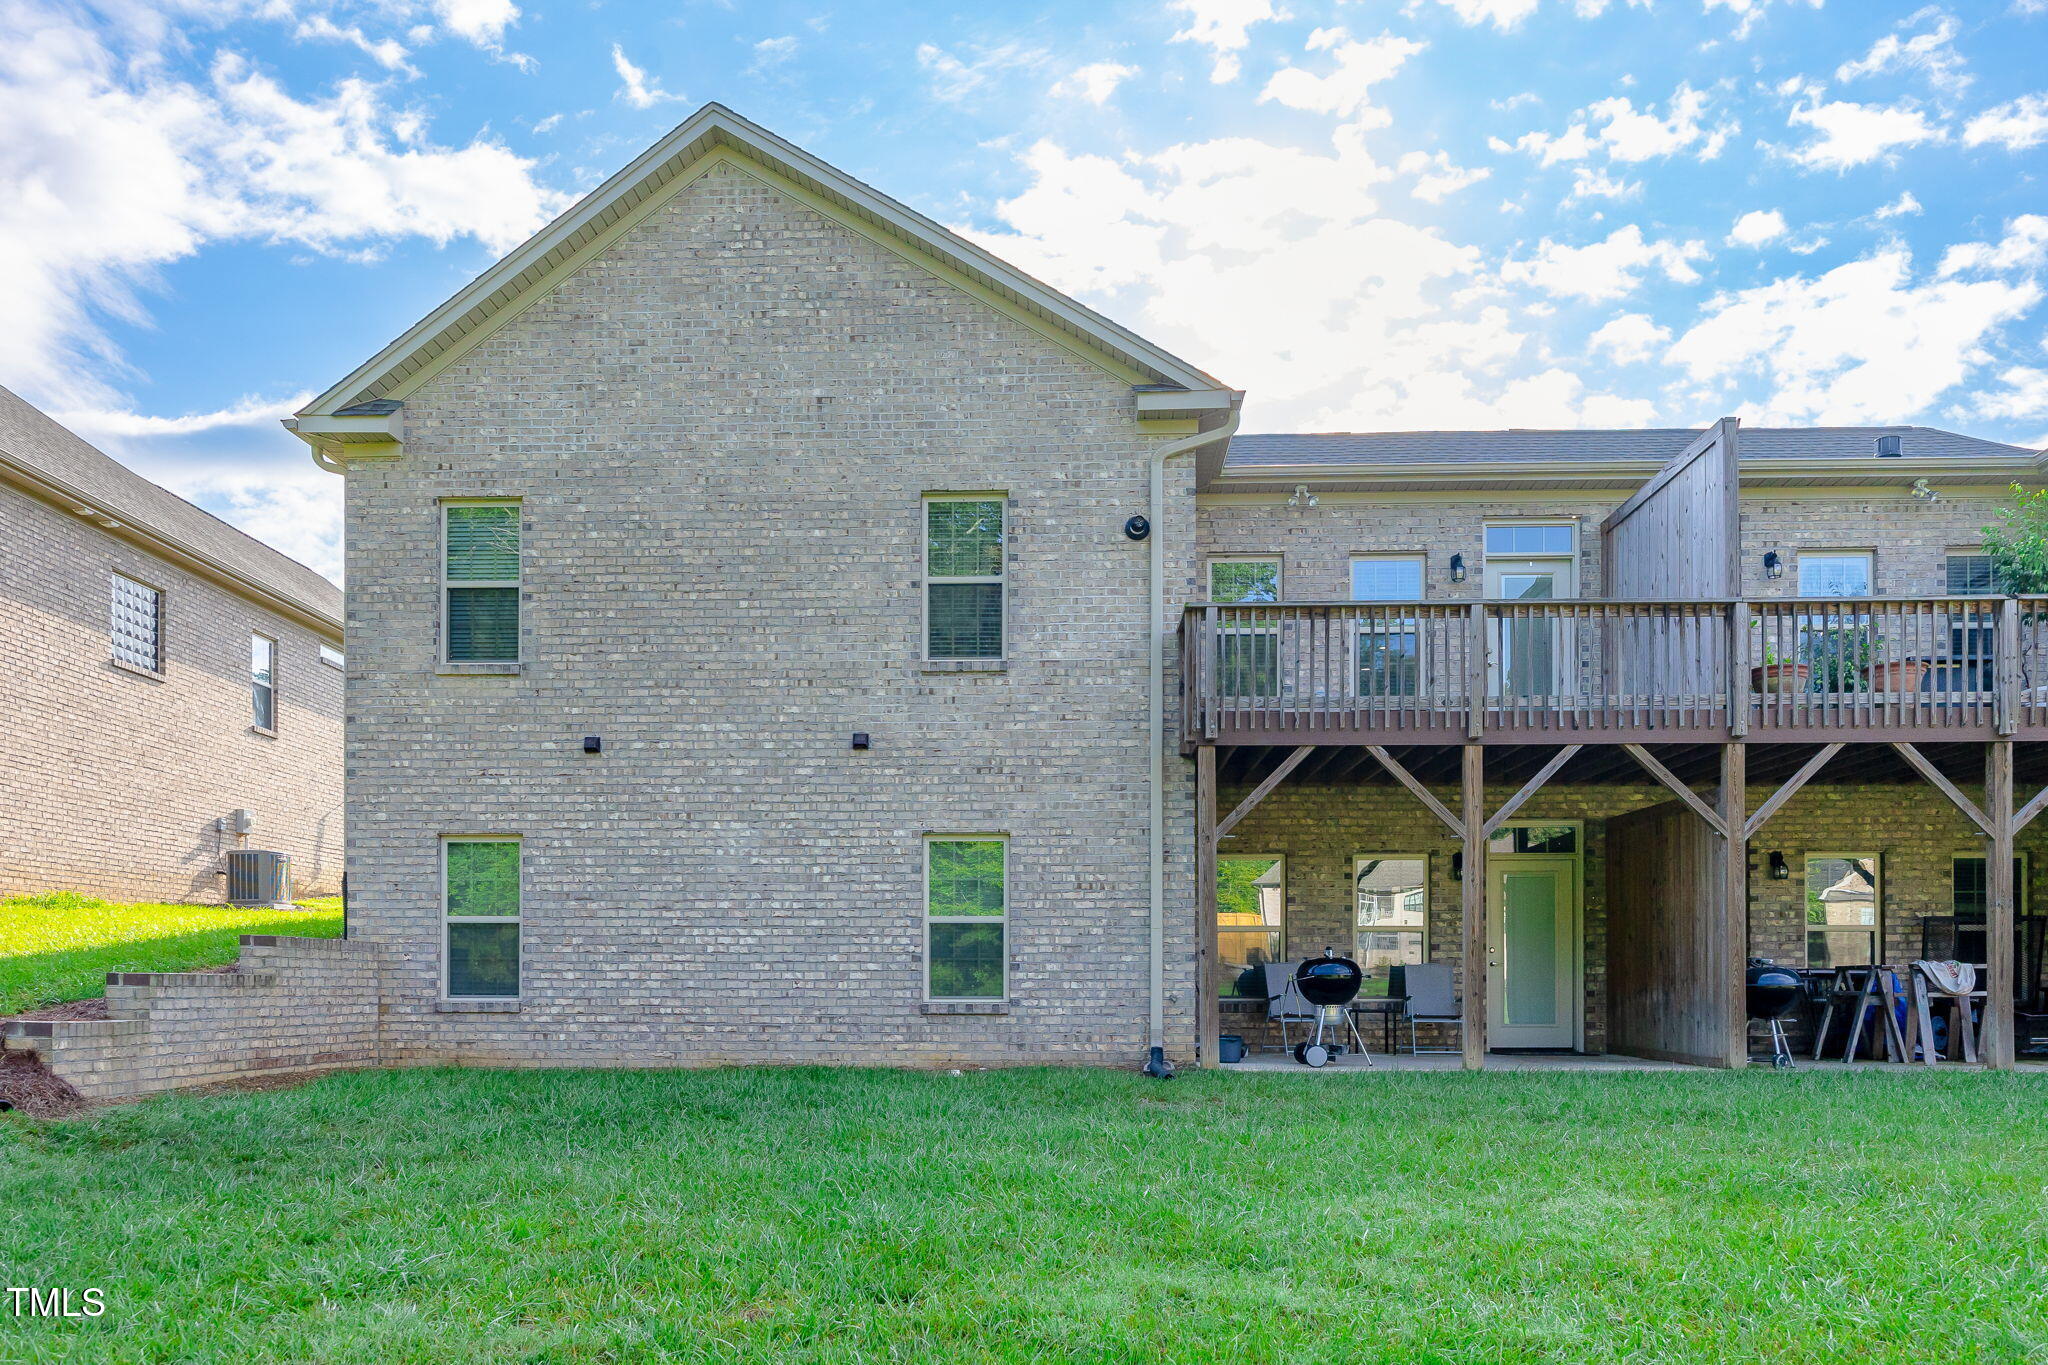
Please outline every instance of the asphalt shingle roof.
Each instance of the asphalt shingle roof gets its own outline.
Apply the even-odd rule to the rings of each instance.
[[[1661,462],[1675,456],[1702,433],[1700,428],[1626,430],[1532,430],[1269,434],[1239,434],[1230,443],[1225,470],[1277,465],[1385,465],[1600,460]],[[2001,459],[2030,458],[2036,453],[2021,447],[1921,426],[1778,428],[1742,427],[1738,446],[1744,459],[1853,459],[1873,457],[1878,436],[1900,436],[1905,458]]]
[[[0,386],[0,453],[47,479],[75,491],[85,503],[126,524],[173,541],[272,592],[339,621],[342,616],[342,591],[325,577],[123,466],[6,388]]]

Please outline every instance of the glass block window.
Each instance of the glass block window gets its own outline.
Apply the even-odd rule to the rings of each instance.
[[[520,989],[521,844],[515,839],[443,839],[443,892],[446,938],[444,990],[447,998],[517,998]]]
[[[451,662],[517,662],[519,657],[521,550],[520,505],[517,501],[444,504],[445,658]]]
[[[1998,592],[1992,560],[1988,555],[1971,552],[1954,552],[1947,555],[1945,592],[1951,595],[1986,595]]]
[[[250,672],[253,725],[262,730],[276,730],[276,642],[268,637],[252,634],[250,641]]]
[[[999,495],[926,497],[926,654],[931,659],[1003,659],[1005,643],[1004,563],[1005,559],[1004,499]]]
[[[999,1000],[1005,997],[1007,916],[1006,867],[1007,842],[1001,838],[928,838],[926,841],[926,894],[928,995],[935,1000]]]
[[[112,577],[111,629],[112,656],[115,660],[155,672],[161,672],[162,597],[158,590],[115,573]]]
[[[1576,527],[1568,523],[1504,523],[1485,526],[1484,533],[1485,554],[1495,557],[1568,556],[1576,554]]]

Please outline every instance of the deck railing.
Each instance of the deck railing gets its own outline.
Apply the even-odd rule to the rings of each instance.
[[[2048,726],[2048,598],[1942,597],[1710,601],[1595,600],[1232,604],[1189,607],[1182,627],[1186,740],[1260,743],[1342,736],[1452,742],[1489,736],[1511,740],[1567,733],[1595,739],[1775,737],[1862,730],[1868,738],[1975,738]]]

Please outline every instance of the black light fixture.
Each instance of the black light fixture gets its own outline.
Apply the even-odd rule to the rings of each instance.
[[[1454,583],[1462,583],[1466,581],[1467,573],[1463,554],[1454,553],[1449,558],[1449,573],[1450,581]]]
[[[1790,869],[1784,854],[1780,851],[1773,850],[1768,855],[1768,875],[1770,879],[1779,881],[1790,880]]]
[[[587,754],[596,754],[602,751],[602,742],[601,737],[593,735],[585,735],[582,741],[583,752]]]
[[[869,732],[853,732],[851,736],[851,748],[855,750],[866,750],[870,748],[871,738]]]
[[[1142,542],[1151,535],[1151,525],[1148,518],[1142,515],[1133,515],[1127,519],[1123,526],[1123,532],[1127,538],[1135,542]]]
[[[1770,550],[1765,553],[1762,560],[1765,576],[1769,580],[1781,580],[1784,575],[1784,566],[1780,554],[1775,550]]]
[[[1462,882],[1464,878],[1464,861],[1462,852],[1452,852],[1450,863],[1451,878],[1455,882]]]

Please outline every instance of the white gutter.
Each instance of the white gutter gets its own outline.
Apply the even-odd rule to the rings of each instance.
[[[1165,655],[1170,633],[1164,625],[1165,521],[1164,467],[1168,459],[1230,437],[1237,429],[1241,414],[1234,405],[1220,427],[1172,442],[1153,451],[1150,473],[1150,575],[1148,643],[1149,742],[1151,758],[1149,848],[1150,872],[1150,1001],[1147,1073],[1163,1080],[1174,1074],[1164,1055],[1165,1011],[1165,893],[1163,860],[1165,844]]]

